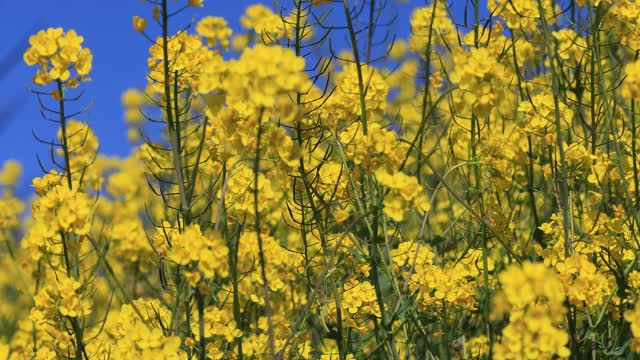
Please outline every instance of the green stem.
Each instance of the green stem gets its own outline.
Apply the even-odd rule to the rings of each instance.
[[[363,126],[363,134],[366,135],[368,131],[367,126],[366,105],[365,100],[365,93],[363,75],[362,73],[360,56],[355,32],[347,0],[343,0],[343,6],[347,23],[350,39],[351,44],[358,78],[358,82],[360,98],[361,116],[361,122]]]
[[[59,78],[56,82],[60,98],[59,102],[60,124],[61,128],[62,146],[64,156],[65,164],[66,169],[65,169],[68,187],[71,191],[73,189],[72,180],[72,172],[70,164],[70,154],[68,148],[67,134],[66,127],[66,120],[64,98],[64,90],[62,82]]]
[[[570,224],[572,214],[569,213],[569,193],[566,157],[563,140],[563,135],[561,127],[561,119],[559,97],[561,96],[555,66],[554,56],[550,56],[555,53],[551,46],[553,42],[549,35],[547,25],[541,0],[538,0],[538,8],[539,14],[542,24],[542,30],[547,52],[549,56],[549,65],[551,73],[552,87],[554,106],[554,113],[556,132],[556,145],[558,149],[560,160],[560,204],[563,217],[564,251],[566,257],[570,256],[571,250],[572,239],[570,239]]]

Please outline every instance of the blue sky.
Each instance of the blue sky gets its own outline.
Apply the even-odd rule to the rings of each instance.
[[[126,155],[130,153],[130,147],[126,139],[126,128],[123,120],[120,96],[126,88],[144,85],[149,43],[141,36],[133,31],[131,17],[137,15],[151,18],[151,6],[139,0],[44,0],[18,1],[0,0],[0,28],[4,41],[0,43],[0,54],[8,54],[16,45],[21,49],[12,59],[15,66],[4,66],[11,71],[0,80],[3,96],[0,100],[0,110],[9,105],[10,112],[0,114],[0,164],[10,158],[22,162],[24,169],[23,181],[18,190],[20,197],[31,193],[30,184],[33,177],[42,175],[35,160],[37,152],[46,159],[48,152],[47,147],[36,142],[32,135],[32,130],[49,138],[55,134],[56,127],[40,117],[36,97],[28,92],[35,69],[27,67],[22,60],[22,52],[27,46],[28,35],[47,27],[62,27],[66,30],[74,29],[85,38],[84,45],[92,50],[94,57],[93,70],[90,75],[93,81],[84,84],[84,104],[94,101],[87,119],[100,140],[101,152],[108,155]],[[201,9],[190,9],[185,12],[182,20],[186,23],[191,19],[212,15],[225,17],[233,29],[238,29],[240,16],[248,5],[258,2],[272,5],[273,1],[257,1],[239,0],[231,1],[205,0],[205,7]],[[392,1],[388,2],[399,15],[395,30],[398,37],[406,37],[409,32],[408,18],[412,8],[416,6],[424,6],[424,2],[411,0],[404,4]]]

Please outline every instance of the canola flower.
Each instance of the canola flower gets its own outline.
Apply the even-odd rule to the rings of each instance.
[[[205,2],[195,0],[149,1],[149,13],[132,16],[132,33],[151,41],[146,61],[147,73],[122,94],[123,115],[132,149],[130,156],[118,158],[101,154],[98,137],[75,106],[92,70],[92,53],[75,30],[50,27],[31,36],[23,61],[34,69],[35,96],[47,95],[40,110],[54,127],[38,126],[39,139],[49,156],[42,175],[29,180],[36,196],[27,201],[16,196],[22,165],[7,160],[0,171],[0,358],[152,359],[490,359],[631,358],[640,351],[640,280],[637,206],[640,202],[637,111],[640,35],[637,20],[640,6],[630,1],[573,1],[568,12],[556,1],[498,0],[470,3],[471,16],[465,22],[455,17],[457,2],[434,0],[413,9],[406,28],[410,35],[393,43],[381,34],[388,9],[376,2],[361,8],[348,1],[296,0],[291,5],[249,4],[232,31],[231,20],[202,11]],[[194,27],[177,26],[172,15],[183,11],[195,13]],[[352,45],[341,53],[332,47],[343,37]]]
[[[73,30],[66,32],[61,28],[51,28],[46,31],[42,30],[29,38],[29,42],[30,46],[24,54],[24,60],[27,65],[32,66],[40,66],[36,74],[33,78],[33,82],[37,85],[42,86],[49,84],[55,81],[63,81],[67,86],[72,88],[77,86],[79,82],[90,80],[87,76],[92,68],[92,55],[90,49],[82,47],[84,38],[80,36]]]

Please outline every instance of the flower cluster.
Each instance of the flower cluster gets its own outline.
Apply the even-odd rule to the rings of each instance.
[[[32,35],[29,39],[30,48],[24,53],[24,60],[28,66],[32,66],[36,65],[40,67],[33,79],[34,84],[41,86],[49,84],[55,81],[64,82],[68,87],[72,88],[78,86],[79,82],[90,80],[87,76],[92,68],[92,62],[93,58],[90,50],[81,46],[85,38],[78,35],[73,29],[66,32],[61,28],[49,28],[51,29],[39,31],[36,35]]]
[[[457,106],[467,106],[472,114],[482,117],[488,115],[493,108],[496,107],[499,101],[504,98],[503,92],[508,81],[504,66],[498,63],[495,58],[489,55],[489,51],[485,48],[474,49],[466,56],[461,56],[456,59],[460,62],[456,64],[455,69],[450,78],[451,81],[458,86],[460,93],[455,99]]]
[[[496,312],[508,312],[510,316],[509,323],[503,331],[502,339],[495,349],[495,358],[500,359],[516,359],[551,358],[555,355],[566,358],[570,353],[566,345],[569,339],[568,335],[563,331],[557,328],[555,324],[562,320],[564,313],[563,303],[565,299],[563,284],[557,274],[542,264],[524,263],[521,267],[513,265],[499,275],[502,291],[494,299]]]
[[[395,221],[400,222],[404,220],[404,216],[405,209],[415,209],[422,214],[429,210],[429,201],[426,196],[422,187],[418,182],[417,178],[398,172],[394,174],[390,174],[385,170],[380,169],[376,171],[376,178],[379,184],[390,189],[391,193],[384,199],[384,210],[385,214]]]
[[[311,86],[308,77],[304,72],[305,62],[303,58],[297,56],[290,50],[280,47],[259,44],[244,51],[238,60],[231,60],[228,65],[228,74],[224,81],[224,87],[230,107],[246,117],[248,110],[255,112],[255,108],[273,108],[277,97],[288,94],[296,90],[307,91]]]
[[[57,281],[55,285],[50,284],[39,291],[34,298],[34,307],[31,314],[31,318],[37,322],[41,322],[51,316],[46,313],[53,312],[58,312],[63,316],[73,318],[83,315],[88,315],[92,310],[92,305],[89,299],[83,298],[80,291],[82,284],[75,280],[62,275]]]
[[[211,47],[219,45],[223,49],[229,49],[229,40],[232,34],[232,30],[228,27],[225,19],[220,17],[207,16],[198,22],[196,29],[199,35],[207,39],[207,46]]]
[[[203,235],[198,225],[194,225],[185,228],[181,234],[177,229],[163,226],[161,236],[155,237],[163,242],[165,232],[170,243],[170,249],[166,250],[160,250],[167,247],[163,244],[157,244],[156,248],[165,253],[168,259],[179,265],[188,265],[194,263],[198,263],[193,267],[198,271],[186,274],[189,283],[192,287],[196,287],[202,277],[212,279],[216,276],[227,277],[227,271],[225,267],[228,252],[222,241],[218,233],[212,233],[207,235]]]

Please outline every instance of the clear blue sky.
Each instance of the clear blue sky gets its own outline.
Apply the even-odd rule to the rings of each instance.
[[[74,29],[85,38],[84,45],[92,50],[94,57],[92,81],[83,85],[85,90],[84,103],[95,102],[88,116],[89,123],[99,137],[102,154],[127,156],[130,152],[122,112],[120,97],[125,88],[145,85],[146,60],[148,56],[148,42],[141,36],[133,31],[131,19],[134,14],[150,18],[151,6],[138,0],[26,0],[18,1],[0,0],[0,30],[4,39],[0,44],[0,54],[6,54],[17,45],[21,47],[12,67],[3,66],[11,71],[0,80],[3,95],[0,99],[0,110],[9,105],[10,112],[0,114],[0,164],[8,159],[16,159],[24,165],[24,177],[17,193],[22,197],[31,193],[30,184],[32,178],[41,174],[36,162],[36,153],[46,159],[48,155],[47,147],[35,141],[31,133],[32,129],[50,138],[56,131],[54,124],[45,121],[40,117],[36,98],[26,90],[36,69],[27,67],[22,60],[22,51],[26,49],[28,36],[39,29],[58,26],[67,29]],[[260,1],[237,0],[231,1],[205,0],[205,9],[188,9],[183,18],[185,23],[191,19],[211,15],[225,17],[232,28],[238,29],[240,16],[248,5],[259,1],[272,6],[273,1]],[[399,15],[396,27],[397,36],[406,37],[409,32],[408,18],[412,8],[424,5],[424,1],[410,0],[405,4],[392,1],[388,2]],[[279,1],[285,5],[289,1]]]

